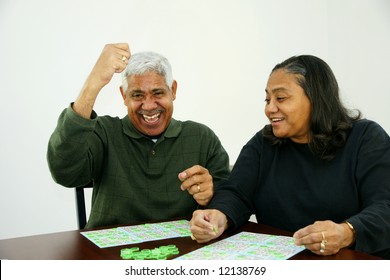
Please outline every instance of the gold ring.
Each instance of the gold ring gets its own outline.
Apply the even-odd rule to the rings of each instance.
[[[191,233],[191,238],[192,240],[196,240],[195,236],[192,234]]]
[[[324,253],[326,249],[326,244],[325,246],[326,242],[324,239],[320,244],[320,252],[323,253]]]
[[[324,232],[321,232],[322,236],[323,240],[322,238],[321,244],[322,243],[326,244],[327,242]]]
[[[126,56],[122,56],[122,61],[125,62],[127,58]]]
[[[199,193],[201,190],[200,189],[200,185],[198,183],[197,188]]]

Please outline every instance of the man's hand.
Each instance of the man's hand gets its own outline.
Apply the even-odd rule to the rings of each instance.
[[[85,118],[89,119],[91,115],[96,98],[103,87],[110,82],[115,72],[116,73],[121,73],[126,67],[131,54],[127,43],[119,43],[117,44],[108,44],[104,47],[102,52],[86,81],[77,99],[74,103],[72,108],[77,113]]]
[[[198,204],[204,206],[208,204],[212,197],[214,193],[214,189],[212,177],[207,169],[199,165],[196,165],[190,168],[189,168],[182,172],[178,176],[179,180],[182,181],[181,190],[187,190],[190,195],[196,200]]]
[[[96,85],[102,86],[101,88],[110,82],[115,72],[116,73],[121,73],[126,67],[131,54],[130,53],[129,45],[126,43],[120,43],[116,44],[106,44],[101,54],[91,72],[88,78],[92,82]]]

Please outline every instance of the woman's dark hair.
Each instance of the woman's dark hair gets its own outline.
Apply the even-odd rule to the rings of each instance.
[[[338,148],[343,147],[346,143],[348,134],[354,121],[361,118],[361,114],[359,110],[354,110],[358,113],[353,115],[351,111],[344,107],[339,98],[339,89],[337,81],[331,69],[328,64],[319,58],[309,55],[301,55],[292,57],[277,65],[272,70],[271,75],[275,70],[282,69],[288,73],[294,74],[298,85],[302,88],[309,99],[311,104],[311,114],[310,121],[309,142],[308,144],[311,151],[320,158],[325,160],[329,160],[333,159]],[[266,125],[263,130],[263,135],[275,145],[282,145],[288,139],[276,137],[273,133],[271,125]]]

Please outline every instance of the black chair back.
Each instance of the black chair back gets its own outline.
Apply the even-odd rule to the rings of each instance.
[[[91,182],[84,186],[75,188],[76,203],[76,207],[78,224],[79,229],[84,229],[87,222],[86,210],[85,203],[85,198],[84,189],[87,188],[93,188],[93,183],[91,180]]]

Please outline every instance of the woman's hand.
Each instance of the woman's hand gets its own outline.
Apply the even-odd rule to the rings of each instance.
[[[328,220],[326,221],[317,221],[313,224],[305,227],[301,229],[294,233],[293,237],[295,238],[295,244],[305,246],[309,250],[316,254],[321,255],[329,255],[336,254],[342,248],[350,246],[354,241],[354,233],[351,229],[346,223],[342,223],[338,224],[332,221]]]
[[[193,216],[190,222],[190,229],[192,233],[191,238],[199,243],[204,243],[217,238],[228,228],[227,222],[227,218],[225,214],[218,210],[212,209],[208,209],[206,210],[196,210],[193,214]]]

